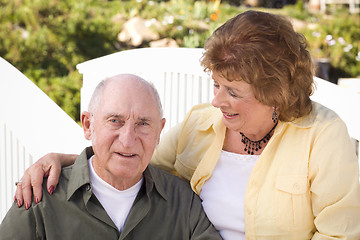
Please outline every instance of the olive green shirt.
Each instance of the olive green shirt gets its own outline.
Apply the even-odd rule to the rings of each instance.
[[[133,239],[138,240],[147,239],[202,239],[206,240],[222,238],[207,218],[199,198],[191,189],[188,183],[170,174],[149,165],[144,173],[144,182],[134,202],[121,233],[92,192],[88,164],[88,160],[93,154],[92,148],[87,148],[81,154],[73,165],[63,169],[61,175],[59,184],[51,197],[46,190],[46,181],[43,185],[43,198],[40,203],[32,205],[28,211],[24,207],[18,208],[15,202],[0,225],[0,240],[31,239],[77,239]]]

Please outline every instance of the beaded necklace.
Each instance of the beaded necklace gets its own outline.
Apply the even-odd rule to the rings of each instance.
[[[271,138],[271,135],[277,125],[278,122],[276,122],[276,123],[270,131],[261,139],[257,141],[252,141],[241,132],[240,133],[242,137],[242,143],[246,144],[245,145],[244,151],[248,153],[249,154],[253,155],[254,153],[262,148],[261,145],[262,142],[265,143]]]

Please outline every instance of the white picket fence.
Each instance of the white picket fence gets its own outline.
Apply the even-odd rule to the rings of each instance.
[[[86,110],[92,93],[99,81],[111,76],[122,73],[131,73],[136,74],[153,83],[159,92],[164,111],[164,115],[167,120],[164,132],[184,118],[187,111],[194,105],[199,103],[210,102],[213,96],[212,89],[213,84],[200,65],[200,60],[203,50],[199,48],[143,48],[141,49],[127,50],[88,61],[77,65],[79,72],[83,74],[83,86],[81,92],[81,109]]]
[[[23,175],[25,170],[32,162],[48,152],[59,152],[78,153],[83,148],[90,144],[84,139],[81,127],[73,120],[56,104],[52,100],[24,75],[4,59],[0,58],[0,71],[1,75],[0,84],[0,222],[12,204],[15,190],[15,182]]]
[[[19,71],[4,60],[0,58],[0,71],[2,75],[0,82],[0,181],[0,222],[5,215],[12,202],[15,189],[14,183],[32,162],[48,152],[61,152],[78,153],[89,143],[84,139],[81,128],[50,99]],[[204,102],[209,102],[213,99],[212,90],[212,83],[208,75],[204,73],[199,63],[203,50],[191,48],[144,48],[124,51],[98,58],[80,64],[76,67],[83,76],[83,87],[81,91],[81,109],[86,110],[91,95],[98,82],[105,78],[121,73],[133,73],[141,76],[154,84],[159,92],[167,122],[164,131],[166,131],[183,119],[186,113],[193,105]],[[360,140],[360,95],[318,78],[314,78],[318,87],[312,99],[321,103],[337,112],[344,120],[348,127],[350,135],[355,139],[354,144],[359,152],[358,140]]]
[[[348,5],[349,9],[349,11],[351,14],[355,14],[360,13],[360,0],[320,0],[320,11],[323,13],[325,13],[328,5]]]

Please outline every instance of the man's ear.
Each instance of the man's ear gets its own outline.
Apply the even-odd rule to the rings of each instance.
[[[161,125],[160,134],[163,129],[165,125],[166,121],[165,117],[164,119],[163,117],[161,120]]]
[[[160,129],[159,133],[157,137],[157,142],[156,144],[157,146],[160,140],[160,136],[163,129],[165,125],[166,121],[166,119],[164,118],[162,118],[160,124]]]
[[[87,140],[91,140],[91,134],[92,136],[91,127],[91,113],[84,111],[81,116],[81,122],[83,127],[84,135]]]

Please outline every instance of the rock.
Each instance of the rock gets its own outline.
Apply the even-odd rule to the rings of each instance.
[[[291,22],[295,30],[295,31],[299,31],[305,28],[312,30],[315,30],[317,28],[318,24],[314,23],[309,23],[305,21],[300,20],[295,18],[291,18]]]
[[[189,28],[197,29],[202,31],[206,31],[210,29],[209,25],[204,22],[205,21],[194,20],[190,22],[187,26]]]
[[[153,32],[150,28],[153,24],[151,20],[147,20],[137,17],[135,17],[123,24],[123,29],[118,35],[118,40],[121,42],[126,42],[131,44],[131,45],[136,47],[141,45],[144,41],[149,41],[158,40],[159,38],[159,34],[155,32]]]
[[[177,48],[178,46],[175,40],[170,38],[163,38],[165,39],[161,39],[156,41],[151,41],[150,43],[150,47],[172,47]]]
[[[127,19],[120,13],[116,14],[116,15],[111,18],[113,19],[111,19],[113,23],[116,23],[123,22]]]

